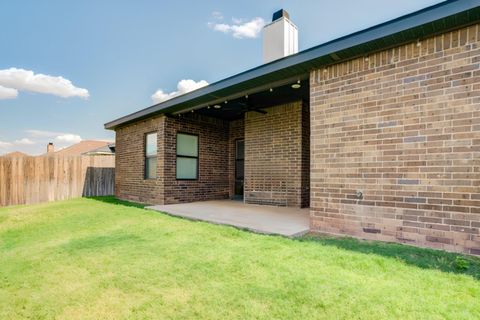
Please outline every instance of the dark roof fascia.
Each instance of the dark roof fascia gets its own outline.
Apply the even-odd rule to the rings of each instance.
[[[220,93],[224,90],[244,86],[250,81],[260,79],[270,80],[287,76],[294,77],[303,77],[314,68],[326,63],[319,58],[330,56],[337,52],[407,31],[411,29],[427,25],[439,20],[476,8],[480,6],[480,0],[449,0],[380,24],[322,44],[281,59],[271,62],[243,72],[182,95],[114,120],[105,124],[105,129],[114,129],[121,125],[142,119],[154,114],[173,112],[190,107],[196,103],[201,105],[222,97]],[[432,32],[425,32],[416,37],[421,38],[448,31],[453,28],[438,28]],[[462,27],[464,24],[457,24],[455,28]],[[331,63],[338,62],[331,59]],[[386,48],[377,48],[381,50]],[[470,21],[468,24],[474,23]]]

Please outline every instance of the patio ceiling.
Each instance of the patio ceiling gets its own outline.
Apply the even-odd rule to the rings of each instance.
[[[277,105],[283,104],[296,101],[309,101],[309,83],[307,79],[299,83],[295,82],[285,85],[277,87],[273,87],[264,88],[264,90],[253,94],[245,94],[236,99],[219,101],[218,103],[210,104],[201,108],[185,109],[171,114],[173,115],[180,115],[185,113],[194,112],[207,116],[229,120],[233,120],[242,118],[245,112],[250,111],[264,112],[262,109]],[[292,84],[299,84],[301,88],[292,88]]]

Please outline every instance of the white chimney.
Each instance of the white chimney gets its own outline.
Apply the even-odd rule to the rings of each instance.
[[[296,25],[291,21],[290,21],[288,12],[282,9],[274,13],[273,16],[272,22],[264,27],[263,32],[263,57],[264,63],[266,63],[279,59],[298,52],[298,30]]]

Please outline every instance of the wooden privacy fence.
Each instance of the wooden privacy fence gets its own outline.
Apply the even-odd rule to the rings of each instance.
[[[0,206],[35,203],[68,199],[77,197],[90,196],[110,195],[114,194],[114,171],[115,161],[113,155],[100,156],[58,156],[18,157],[0,157]]]

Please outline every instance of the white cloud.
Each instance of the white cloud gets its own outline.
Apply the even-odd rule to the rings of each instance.
[[[32,71],[28,70],[12,68],[0,70],[0,100],[3,92],[10,98],[16,97],[19,91],[26,91],[53,95],[65,98],[74,97],[88,98],[89,94],[88,90],[74,86],[71,81],[60,76],[53,76],[41,74],[36,74]]]
[[[54,142],[55,150],[59,150],[81,141],[82,139],[80,135],[72,133],[68,133],[31,129],[26,131],[26,137],[11,141],[0,140],[0,154],[14,151],[18,151],[33,155],[42,154],[46,152],[46,147],[49,142]]]
[[[30,137],[37,138],[53,137],[64,134],[65,133],[49,131],[40,130],[30,129],[25,131]]]
[[[35,142],[27,138],[21,138],[23,139],[15,140],[12,142],[4,141],[0,141],[0,149],[10,149],[14,147],[19,146],[33,145]]]
[[[51,142],[55,141],[60,142],[68,143],[72,144],[80,142],[82,140],[81,136],[77,134],[60,132],[30,129],[26,130],[27,134],[32,138],[37,140],[41,140]]]
[[[8,153],[14,151],[20,151],[25,152],[26,149],[30,146],[34,145],[36,143],[30,139],[26,138],[22,138],[22,139],[11,141],[13,142],[5,141],[0,141],[0,155],[3,153]]]
[[[4,150],[12,146],[12,143],[4,141],[0,141],[0,150]]]
[[[186,93],[200,88],[208,85],[208,81],[202,80],[197,82],[193,80],[189,79],[185,79],[178,82],[177,86],[177,90],[169,93],[164,92],[163,90],[159,89],[151,96],[152,101],[156,104],[170,99],[172,98]]]
[[[17,97],[18,95],[18,91],[15,89],[4,87],[0,85],[0,100],[5,99],[13,99]]]
[[[223,20],[223,18],[224,18],[222,13],[218,11],[213,11],[212,13],[212,17],[217,20]]]
[[[266,24],[264,18],[256,17],[249,21],[244,22],[244,20],[240,19],[233,18],[232,20],[233,24],[217,23],[208,22],[208,26],[214,30],[227,34],[231,34],[233,37],[240,39],[247,38],[257,38],[259,35],[262,29]]]
[[[64,134],[60,135],[59,134],[56,138],[55,136],[55,140],[61,142],[72,143],[72,144],[80,142],[82,140],[80,136],[75,134]]]
[[[21,138],[23,139],[16,140],[12,143],[15,145],[31,145],[35,143],[36,142],[34,142],[28,138]]]
[[[27,134],[32,138],[45,140],[46,138],[50,143],[54,140],[61,142],[77,143],[81,141],[82,140],[80,136],[76,134],[60,132],[29,129],[30,130],[26,130]]]
[[[238,25],[242,24],[244,21],[244,19],[238,18],[233,17],[232,20],[233,24]]]

